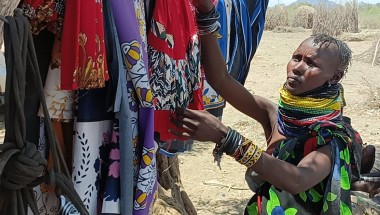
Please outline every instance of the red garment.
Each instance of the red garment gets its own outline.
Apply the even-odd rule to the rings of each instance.
[[[169,142],[175,139],[180,140],[188,140],[185,138],[174,137],[169,131],[169,129],[173,129],[183,131],[179,129],[169,120],[171,116],[171,118],[175,118],[176,117],[176,113],[171,111],[165,110],[155,110],[154,117],[154,123],[155,132],[158,132],[160,135],[160,141],[166,142],[169,141]],[[194,110],[202,110],[204,109],[202,97],[202,90],[197,90],[195,93],[194,98],[194,102],[190,103],[188,108]]]
[[[105,87],[105,81],[109,79],[106,60],[106,52],[104,38],[104,31],[103,18],[102,1],[96,0],[66,0],[66,7],[62,41],[62,57],[61,88],[64,90],[90,89],[97,88]]]
[[[197,31],[195,19],[195,15],[189,0],[161,0],[156,2],[153,14],[153,19],[154,21],[151,27],[151,30],[148,35],[148,43],[155,49],[168,55],[175,60],[185,59],[191,36],[198,34]]]
[[[155,112],[155,132],[160,133],[160,141],[170,141],[178,138],[167,131],[174,126],[169,120],[170,115],[175,116],[174,112],[177,107],[186,108],[190,108],[198,110],[203,109],[202,92],[202,78],[200,66],[200,46],[198,38],[194,12],[189,0],[161,0],[156,2],[155,7],[153,12],[151,28],[148,34],[150,84],[154,98]]]
[[[42,30],[47,29],[55,34],[59,36],[61,35],[64,13],[64,9],[65,5],[64,0],[23,0],[21,6],[24,14],[28,19],[30,23],[32,34],[39,34]]]

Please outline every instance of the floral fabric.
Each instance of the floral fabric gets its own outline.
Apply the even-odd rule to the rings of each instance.
[[[62,32],[63,21],[65,10],[65,0],[24,0],[21,5],[22,11],[23,9],[24,14],[28,19],[30,23],[32,34],[39,34],[42,30],[47,29],[60,37]]]
[[[331,150],[332,159],[331,174],[320,183],[306,191],[295,195],[285,192],[266,182],[261,187],[258,192],[250,201],[245,211],[247,215],[264,214],[272,215],[277,214],[298,214],[302,215],[313,214],[326,214],[331,215],[342,214],[347,215],[351,214],[350,183],[351,174],[350,165],[350,151],[351,139],[342,125],[336,124],[326,121],[313,124],[307,134],[303,136],[286,140],[280,143],[274,154],[280,159],[290,163],[296,165],[308,154],[323,146],[329,145]]]
[[[79,1],[75,0],[66,0],[66,8],[62,40],[62,63],[61,88],[65,90],[90,89],[100,88],[105,86],[105,83],[109,78],[106,60],[105,39],[104,41],[103,6],[101,0],[83,0]]]
[[[132,215],[144,214],[151,214],[153,204],[157,196],[157,181],[156,158],[157,145],[154,143],[153,136],[154,112],[152,91],[149,84],[148,65],[148,53],[147,55],[145,12],[142,0],[137,0],[132,1],[118,0],[110,1],[110,3],[115,21],[120,48],[126,73],[128,97],[122,99],[128,99],[130,113],[131,127],[131,138],[130,142],[120,142],[121,148],[123,144],[130,144],[133,148],[133,181],[134,189],[133,208]]]

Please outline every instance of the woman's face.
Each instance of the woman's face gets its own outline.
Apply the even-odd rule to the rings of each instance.
[[[296,95],[306,92],[319,87],[329,81],[336,83],[341,79],[343,72],[339,71],[339,57],[337,53],[337,46],[332,43],[328,45],[326,44],[320,46],[320,44],[314,44],[313,38],[309,38],[300,44],[293,54],[292,57],[287,66],[287,79],[284,86],[291,94]]]

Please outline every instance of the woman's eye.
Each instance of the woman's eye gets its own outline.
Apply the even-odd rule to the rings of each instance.
[[[301,60],[295,56],[292,58],[293,61],[298,62]]]
[[[315,64],[310,62],[308,64],[309,67],[315,67]]]

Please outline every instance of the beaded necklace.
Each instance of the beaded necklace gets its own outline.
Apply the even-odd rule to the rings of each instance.
[[[336,123],[342,122],[341,110],[342,104],[342,100],[340,94],[340,84],[332,84],[330,85],[326,84],[322,86],[299,95],[293,95],[283,87],[279,90],[280,92],[278,115],[277,119],[280,133],[287,137],[297,137],[305,134],[309,130],[308,127],[317,122],[322,121],[330,121]]]

